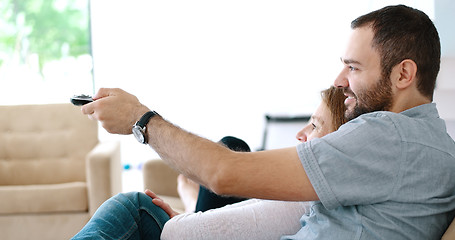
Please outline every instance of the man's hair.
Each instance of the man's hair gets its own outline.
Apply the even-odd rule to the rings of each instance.
[[[417,81],[417,88],[420,93],[432,100],[437,77],[440,67],[440,41],[438,33],[433,23],[426,14],[419,10],[402,5],[388,6],[359,17],[351,22],[351,28],[354,29],[361,27],[371,27],[374,34],[372,46],[378,51],[381,59],[382,77],[389,78],[393,67],[397,64],[406,59],[411,59],[417,64],[417,71],[416,75]]]

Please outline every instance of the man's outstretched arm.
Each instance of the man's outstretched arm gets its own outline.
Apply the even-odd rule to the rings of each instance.
[[[295,147],[266,151],[245,153],[232,151],[216,143],[188,132],[167,121],[160,116],[154,116],[147,125],[148,144],[171,166],[186,176],[207,187],[218,194],[281,200],[298,200],[302,201],[319,200],[300,161]],[[136,97],[120,89],[101,89],[94,97],[95,101],[82,107],[82,112],[91,118],[100,121],[101,125],[110,133],[123,134],[131,134],[132,126],[150,109],[141,104]]]

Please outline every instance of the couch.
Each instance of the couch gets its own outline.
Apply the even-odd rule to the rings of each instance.
[[[155,193],[167,203],[176,211],[180,213],[184,213],[185,209],[183,203],[179,197],[177,190],[177,179],[178,173],[170,167],[163,161],[160,159],[152,159],[144,163],[142,170],[143,171],[144,189],[149,189]]]
[[[96,121],[91,121],[80,112],[80,108],[67,104],[49,104],[47,105],[32,105],[0,106],[0,239],[68,239],[81,229],[100,205],[111,196],[121,191],[121,171],[119,142],[99,143],[98,138],[98,129]]]

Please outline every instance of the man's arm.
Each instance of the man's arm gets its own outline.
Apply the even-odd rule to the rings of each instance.
[[[300,161],[295,147],[266,151],[248,153],[232,151],[218,144],[188,132],[165,120],[160,116],[154,116],[147,125],[148,144],[160,155],[160,157],[174,168],[191,179],[209,188],[217,194],[283,200],[297,200],[302,201],[319,200]],[[100,121],[103,127],[110,133],[131,134],[131,129],[135,122],[149,109],[140,103],[136,97],[119,89],[102,89],[94,96],[95,102],[82,106],[82,112],[92,118]]]

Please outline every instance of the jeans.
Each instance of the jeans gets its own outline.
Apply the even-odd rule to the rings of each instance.
[[[165,224],[169,219],[169,215],[159,207],[152,203],[152,198],[140,192],[132,192],[128,193],[120,193],[103,203],[98,209],[90,220],[81,231],[71,239],[160,239],[160,235]]]

